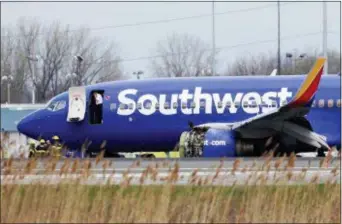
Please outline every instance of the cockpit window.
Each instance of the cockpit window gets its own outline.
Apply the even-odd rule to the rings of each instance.
[[[51,102],[52,103],[48,104],[47,109],[53,111],[57,111],[65,108],[66,104],[66,101],[62,100],[63,101],[59,101]]]
[[[66,104],[66,101],[58,101],[54,109],[54,111],[60,110],[65,108]]]
[[[57,102],[52,102],[48,104],[47,108],[48,110],[52,110],[53,111],[58,102],[56,101]]]

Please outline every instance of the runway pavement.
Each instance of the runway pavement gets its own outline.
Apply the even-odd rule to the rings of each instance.
[[[228,185],[237,184],[251,184],[262,181],[267,184],[282,183],[291,184],[306,183],[316,179],[320,183],[328,180],[340,182],[340,158],[333,158],[329,161],[323,162],[323,159],[311,158],[296,158],[295,161],[287,159],[278,158],[274,158],[270,160],[261,158],[229,158],[222,160],[200,158],[202,159],[182,159],[178,160],[166,159],[142,160],[135,159],[130,160],[124,159],[104,159],[98,162],[94,159],[86,160],[61,160],[54,162],[53,160],[45,159],[38,160],[34,163],[31,162],[31,169],[28,168],[28,160],[13,160],[9,168],[8,160],[1,161],[1,184],[12,183],[19,183],[26,184],[42,180],[53,183],[81,178],[81,182],[85,184],[103,184],[109,181],[114,184],[122,183],[129,180],[131,184],[141,184],[141,176],[149,174],[145,179],[144,184],[161,184],[166,181],[170,181],[175,177],[174,173],[177,173],[174,183],[179,184],[185,184],[194,183],[200,180],[203,182],[207,181],[214,184]],[[17,174],[19,173],[24,174],[21,179]],[[91,175],[84,178],[85,174]],[[53,167],[53,171],[47,171]]]

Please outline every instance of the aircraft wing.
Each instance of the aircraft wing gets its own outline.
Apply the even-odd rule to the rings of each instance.
[[[314,146],[318,148],[324,147],[329,148],[325,141],[326,141],[325,137],[311,131],[301,126],[287,121],[292,118],[301,117],[305,116],[309,112],[317,90],[319,85],[323,70],[325,58],[318,58],[315,64],[312,68],[293,99],[288,103],[280,107],[239,122],[231,123],[208,123],[195,126],[195,128],[211,128],[225,130],[233,130],[241,132],[248,130],[260,130],[271,129],[284,132],[306,143]]]

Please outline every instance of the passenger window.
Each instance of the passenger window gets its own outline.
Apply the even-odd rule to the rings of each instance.
[[[218,108],[222,108],[222,102],[219,102],[218,104]]]
[[[165,109],[169,109],[170,108],[170,104],[167,102],[165,102],[164,107]]]
[[[201,101],[200,104],[200,108],[203,108],[204,110],[205,106],[205,101]]]
[[[312,107],[316,107],[316,100],[314,100],[312,104]]]
[[[142,108],[142,104],[140,103],[137,104],[137,109],[140,110]]]
[[[156,103],[155,106],[156,110],[160,109],[159,108],[159,103]]]
[[[182,103],[182,108],[185,109],[187,108],[187,104],[186,103]]]
[[[243,103],[243,107],[248,107],[248,102],[246,101],[244,102]]]
[[[324,100],[322,99],[320,100],[319,101],[319,106],[320,108],[324,107]]]
[[[341,101],[342,100],[338,99],[336,104],[339,109],[341,106]]]
[[[173,103],[173,108],[176,109],[177,109],[178,105],[178,103]]]
[[[121,110],[125,109],[125,104],[120,104],[120,108]]]
[[[334,106],[334,100],[330,99],[329,101],[328,99],[328,107],[330,108]]]
[[[195,108],[196,106],[195,102],[191,102],[191,108]]]
[[[133,109],[133,104],[132,103],[128,105],[129,110],[130,109]]]
[[[57,111],[65,108],[66,104],[66,101],[58,101],[56,104],[55,109],[54,107],[53,111]]]
[[[227,102],[226,107],[229,108],[231,107],[231,102]]]

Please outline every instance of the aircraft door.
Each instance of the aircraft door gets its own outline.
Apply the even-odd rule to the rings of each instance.
[[[67,121],[70,122],[80,122],[84,120],[86,108],[86,94],[85,87],[81,86],[82,87],[70,87],[69,90],[69,103]]]
[[[103,122],[103,106],[104,100],[103,102],[104,94],[104,90],[92,90],[89,97],[89,123],[93,125],[96,124],[102,124]]]

